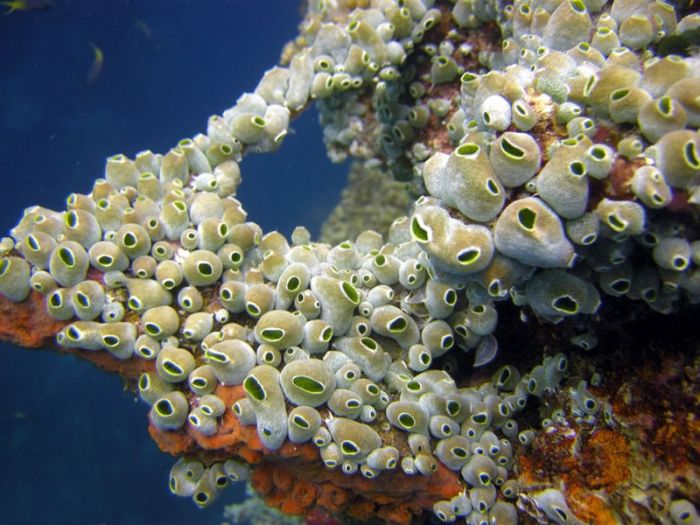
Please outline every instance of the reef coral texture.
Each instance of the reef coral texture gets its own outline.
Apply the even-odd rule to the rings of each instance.
[[[660,0],[355,0],[310,2],[298,36],[283,52],[280,65],[267,71],[253,92],[242,95],[233,107],[209,119],[205,132],[181,141],[168,152],[111,156],[89,195],[69,195],[65,212],[32,206],[1,245],[2,336],[28,346],[54,345],[130,378],[149,409],[150,433],[163,451],[179,456],[170,473],[170,490],[206,508],[230,482],[249,480],[266,502],[288,514],[330,513],[347,520],[409,524],[429,519],[472,524],[551,523],[698,523],[698,348],[693,321],[700,295],[700,134],[700,61],[692,44],[700,25],[691,3],[674,5]],[[251,223],[236,195],[244,155],[275,151],[286,136],[292,118],[314,102],[318,107],[327,150],[333,160],[354,159],[352,184],[323,233],[333,244],[313,241],[302,226],[289,239]]]

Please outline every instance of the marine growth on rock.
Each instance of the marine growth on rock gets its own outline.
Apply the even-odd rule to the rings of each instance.
[[[55,322],[55,345],[104,362],[137,379],[138,395],[149,407],[150,432],[163,449],[178,456],[169,476],[170,491],[206,508],[233,482],[250,480],[269,503],[289,513],[306,514],[317,508],[348,517],[407,524],[429,510],[440,521],[474,524],[619,522],[652,520],[697,524],[698,470],[683,482],[665,481],[660,502],[630,510],[631,493],[622,487],[632,474],[580,481],[551,465],[570,439],[583,448],[566,459],[577,469],[606,431],[625,458],[631,437],[621,432],[614,399],[601,385],[601,373],[583,354],[616,350],[597,347],[599,334],[622,322],[622,310],[673,318],[695,311],[700,297],[700,242],[697,219],[700,197],[700,61],[692,45],[667,54],[663,44],[700,30],[700,15],[661,0],[395,0],[339,1],[310,2],[298,36],[253,90],[168,151],[111,156],[89,194],[70,194],[64,211],[31,206],[1,245],[0,290],[6,301],[43,312]],[[312,104],[318,108],[328,154],[335,160],[354,159],[350,185],[317,241],[300,225],[289,238],[251,222],[236,195],[246,154],[274,152],[286,138],[293,118]],[[697,393],[697,359],[690,355],[690,388]]]

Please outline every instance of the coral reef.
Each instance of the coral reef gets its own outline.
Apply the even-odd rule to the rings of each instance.
[[[700,199],[700,63],[693,46],[662,54],[670,37],[682,40],[700,29],[700,15],[659,0],[456,0],[377,0],[310,3],[298,38],[284,50],[281,64],[267,71],[253,92],[242,95],[233,107],[209,118],[206,132],[184,139],[166,154],[112,155],[89,195],[69,195],[65,212],[32,206],[1,245],[2,336],[28,347],[52,343],[127,377],[149,408],[150,434],[162,450],[178,457],[170,472],[169,489],[204,508],[232,482],[249,481],[266,503],[289,515],[337,516],[350,522],[419,523],[429,510],[438,521],[470,523],[697,522],[698,480],[698,348],[691,329],[700,296],[700,239],[697,216]],[[275,152],[288,133],[290,120],[313,102],[318,106],[327,148],[332,159],[354,158],[349,187],[316,243],[302,225],[288,238],[250,222],[237,194],[245,154]]]
[[[330,244],[337,244],[348,239],[354,239],[365,230],[371,229],[386,237],[395,218],[406,214],[410,208],[412,200],[405,190],[405,184],[394,179],[378,167],[367,167],[356,161],[351,165],[346,188],[343,190],[340,201],[323,225],[319,241]]]
[[[248,484],[246,491],[247,499],[242,503],[227,505],[224,512],[224,518],[231,521],[222,522],[222,525],[231,523],[233,525],[247,523],[251,525],[267,525],[272,523],[280,525],[302,525],[302,520],[298,517],[285,514],[265,504],[265,503]]]

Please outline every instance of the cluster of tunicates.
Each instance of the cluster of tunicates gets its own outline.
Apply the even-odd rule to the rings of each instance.
[[[504,38],[502,51],[485,53],[480,58],[489,69],[487,73],[465,72],[461,78],[459,134],[450,136],[458,146],[449,154],[437,151],[423,163],[421,172],[424,189],[433,199],[419,200],[411,217],[411,233],[426,251],[434,268],[446,276],[480,283],[496,301],[509,295],[517,305],[529,304],[538,314],[555,322],[570,315],[596,313],[600,293],[645,301],[654,309],[667,314],[682,296],[694,303],[698,301],[697,240],[682,219],[664,211],[675,202],[695,206],[700,168],[697,112],[700,80],[694,76],[692,60],[673,55],[659,58],[640,50],[668,34],[697,26],[700,18],[693,14],[678,22],[673,7],[663,2],[614,1],[609,12],[601,12],[607,2],[566,1],[560,2],[516,2],[506,7],[498,21]],[[624,197],[591,199],[594,186],[607,183],[621,157],[636,163]],[[473,26],[498,17],[486,9],[487,2],[459,2],[452,13],[459,25]],[[639,133],[622,138],[617,151],[608,143],[596,142],[597,128],[624,123],[635,126]],[[539,143],[529,131],[544,118],[567,132],[558,139]],[[474,11],[460,22],[455,11],[469,4]],[[590,349],[594,337],[577,336],[576,342]],[[649,38],[636,36],[638,25],[645,27]],[[492,280],[484,283],[483,272]]]
[[[326,467],[371,478],[397,468],[408,474],[432,475],[440,464],[461,474],[465,492],[434,505],[435,516],[447,523],[463,516],[468,523],[517,523],[514,501],[520,488],[509,479],[514,447],[530,445],[537,429],[520,427],[517,417],[529,400],[556,392],[569,366],[564,354],[551,355],[525,374],[506,364],[481,386],[463,388],[435,364],[457,349],[472,355],[474,368],[488,364],[497,354],[498,303],[507,300],[553,323],[576,315],[586,329],[571,342],[588,350],[597,344],[590,322],[605,296],[626,296],[667,314],[680,299],[696,302],[700,296],[700,245],[685,213],[700,203],[700,87],[696,59],[673,55],[657,57],[647,50],[665,36],[700,27],[698,14],[678,20],[674,7],[660,0],[590,0],[516,1],[503,6],[491,0],[376,0],[346,18],[327,2],[314,3],[290,66],[269,69],[253,93],[244,94],[231,109],[209,119],[206,132],[184,140],[165,154],[114,155],[88,195],[71,194],[64,212],[32,206],[2,245],[6,255],[0,259],[0,294],[23,302],[33,290],[44,296],[48,315],[69,323],[57,336],[58,345],[153,362],[153,371],[142,374],[137,385],[153,426],[165,432],[189,428],[204,435],[216,435],[223,415],[231,409],[243,424],[254,425],[265,448],[277,451],[286,441],[315,444]],[[313,242],[305,227],[295,229],[290,239],[250,222],[236,195],[244,153],[275,151],[288,132],[290,116],[319,99],[326,140],[338,159],[347,151],[408,181],[420,195],[409,215],[396,218],[385,235],[369,228],[334,245]],[[206,507],[229,482],[246,478],[245,468],[236,459],[208,464],[182,457],[171,470],[170,490]],[[552,487],[531,496],[539,510],[556,523],[576,523],[562,493]],[[581,381],[571,392],[571,416],[590,424],[604,408]],[[494,21],[502,32],[502,49],[483,48],[475,58],[464,35]],[[676,523],[694,522],[696,510],[684,500],[676,500],[669,513]],[[218,386],[242,385],[246,395],[230,408],[215,393]],[[446,127],[449,148],[425,137],[428,124]],[[455,25],[438,44],[428,36],[446,21]],[[459,80],[456,99],[432,89]],[[633,170],[621,190],[617,165]],[[392,428],[402,438],[388,445],[381,436]],[[604,131],[622,125],[620,136]],[[567,416],[559,412],[547,420],[560,421]]]
[[[118,190],[112,185],[114,164],[139,169],[136,162],[120,157],[107,160],[108,179],[97,182],[91,195],[71,195],[66,213],[32,208],[15,231],[18,246],[28,253],[34,239],[51,239],[44,261],[30,255],[15,259],[27,267],[26,285],[45,295],[48,314],[60,320],[75,319],[56,336],[63,347],[110,352],[115,358],[155,361],[155,371],[142,374],[138,383],[140,397],[151,406],[149,415],[154,427],[171,432],[187,426],[204,435],[214,435],[225,410],[233,410],[244,424],[255,424],[266,448],[277,449],[286,441],[316,443],[326,466],[373,477],[388,469],[402,468],[405,473],[431,475],[439,461],[461,473],[468,483],[480,480],[470,493],[481,497],[473,512],[487,513],[495,501],[495,489],[506,481],[512,461],[511,438],[527,444],[533,430],[519,431],[514,416],[525,407],[527,397],[556,388],[566,368],[565,357],[551,358],[524,378],[511,366],[498,370],[491,385],[461,390],[445,371],[431,369],[432,362],[457,346],[467,351],[483,340],[491,341],[498,317],[491,302],[470,298],[431,276],[419,244],[411,240],[407,220],[394,224],[389,242],[371,229],[334,247],[310,242],[306,229],[295,229],[291,244],[276,231],[263,236],[232,195],[218,195],[224,185],[234,189],[240,175],[232,159],[215,167],[219,184],[199,185],[206,173],[191,175],[187,165],[187,183],[168,183],[165,174],[139,173],[136,187],[124,185]],[[181,459],[172,469],[170,487],[176,495],[191,497],[198,506],[207,506],[239,471],[234,460],[205,466],[193,459]],[[406,433],[409,453],[383,443],[376,428],[383,422]],[[217,385],[243,385],[247,396],[229,408],[214,393]],[[99,210],[125,199],[119,221],[108,223]],[[166,211],[172,203],[181,203],[184,216],[173,226]],[[66,239],[78,224],[94,228],[80,234]],[[148,181],[150,198],[138,182]],[[493,476],[493,483],[481,475],[484,468]],[[101,283],[90,272],[100,271]]]
[[[421,176],[414,186],[435,198],[432,209],[419,200],[412,216],[412,234],[430,256],[430,263],[443,280],[483,281],[482,272],[492,273],[489,293],[501,300],[516,283],[516,304],[530,304],[538,314],[553,321],[579,313],[594,314],[598,305],[598,289],[609,295],[645,301],[655,310],[668,314],[680,299],[698,301],[697,243],[677,205],[696,206],[700,163],[697,113],[700,84],[693,71],[693,60],[676,55],[658,57],[643,49],[671,34],[679,34],[700,25],[697,13],[678,20],[673,6],[664,2],[567,2],[515,2],[501,11],[489,1],[457,1],[449,14],[457,27],[473,29],[495,20],[504,38],[501,51],[482,50],[478,57],[482,69],[465,72],[462,62],[471,51],[460,32],[450,31],[440,43],[423,42],[424,31],[399,24],[395,18],[447,16],[433,2],[398,5],[393,2],[374,2],[371,9],[350,15],[363,22],[371,20],[388,49],[398,43],[418,57],[405,63],[397,77],[389,60],[379,74],[372,102],[375,120],[369,128],[355,96],[331,97],[320,106],[328,145],[335,154],[342,149],[366,158],[363,147],[372,142],[395,175],[405,177],[406,165],[398,161],[410,148],[414,168]],[[454,149],[449,155],[415,139],[432,117],[444,120]],[[633,172],[621,195],[602,199],[591,194],[609,181],[620,158],[632,162]],[[457,107],[448,99],[430,96],[430,87],[455,81],[459,76],[461,87]],[[532,128],[543,123],[562,131],[557,137],[537,140]],[[627,135],[611,140],[601,132],[616,125],[632,126]],[[579,335],[581,346],[590,348],[596,338]],[[305,34],[312,39],[319,28],[311,24]],[[452,209],[460,212],[460,217],[449,217]],[[346,70],[336,62],[336,73]],[[376,47],[366,49],[375,58]]]
[[[194,458],[182,457],[172,466],[169,477],[169,488],[173,494],[183,497],[191,497],[201,508],[210,505],[218,496],[221,490],[225,489],[230,483],[245,482],[249,479],[249,467],[246,463],[233,459],[229,459],[224,462],[216,462],[206,467],[201,461]]]
[[[513,463],[513,442],[525,447],[533,442],[536,430],[529,428],[520,428],[515,416],[526,407],[528,396],[541,397],[556,390],[566,373],[568,361],[561,353],[546,359],[523,377],[515,367],[506,365],[495,372],[490,382],[475,388],[452,391],[444,398],[445,417],[439,419],[440,427],[436,425],[435,416],[429,418],[432,437],[437,440],[433,453],[447,468],[459,471],[466,486],[465,491],[448,500],[437,501],[432,510],[441,521],[452,522],[462,516],[470,523],[519,523],[513,502],[519,493],[517,482],[508,479]],[[419,403],[435,400],[427,396],[421,396]],[[410,435],[408,444],[416,443],[415,435]],[[570,513],[564,500],[562,508]]]
[[[459,473],[468,489],[451,500],[436,502],[434,512],[441,520],[451,522],[458,516],[465,516],[477,523],[482,519],[504,523],[518,523],[515,508],[509,501],[517,496],[516,486],[508,481],[513,462],[513,442],[526,446],[532,442],[534,429],[520,429],[515,416],[525,408],[529,396],[539,397],[556,390],[567,370],[568,362],[562,354],[548,358],[523,377],[513,366],[504,366],[495,372],[490,382],[476,388],[458,388],[446,371],[428,370],[416,373],[405,353],[394,347],[403,357],[392,360],[376,341],[382,340],[388,350],[391,343],[379,336],[336,338],[320,359],[312,356],[299,357],[303,350],[294,349],[295,357],[279,371],[270,365],[257,365],[242,382],[248,396],[234,405],[233,410],[245,424],[257,424],[261,438],[268,447],[278,447],[286,438],[295,443],[314,442],[326,467],[350,474],[360,473],[371,480],[383,472],[400,468],[405,474],[431,476],[437,469],[438,462]],[[377,430],[386,430],[386,424],[405,433],[404,450],[385,444]],[[425,361],[417,363],[419,371],[427,366],[431,354],[423,349]],[[295,406],[287,413],[285,404]]]

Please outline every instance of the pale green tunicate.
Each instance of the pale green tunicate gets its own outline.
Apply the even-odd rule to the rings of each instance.
[[[337,443],[344,457],[349,458],[355,461],[361,461],[365,459],[369,453],[381,446],[382,440],[378,433],[368,425],[345,418],[338,417],[330,420],[327,423],[328,428],[335,443]]]
[[[687,115],[683,106],[672,98],[667,96],[654,100],[650,100],[640,107],[637,118],[637,122],[642,133],[647,140],[652,143],[656,142],[667,133],[683,129],[687,120]]]
[[[399,259],[389,254],[379,253],[371,260],[370,270],[378,282],[384,285],[391,285],[395,284],[399,281],[400,261]]]
[[[154,402],[149,413],[150,418],[153,425],[162,430],[176,430],[182,427],[187,419],[189,406],[185,395],[179,391],[174,391],[166,394]]]
[[[332,394],[328,401],[328,407],[334,415],[347,418],[354,419],[360,416],[363,405],[361,396],[351,390],[344,388],[337,388]]]
[[[613,91],[609,96],[608,110],[612,119],[618,124],[625,123],[636,124],[640,110],[643,107],[652,100],[651,95],[645,90],[638,87],[630,86]]]
[[[443,522],[451,523],[455,521],[456,515],[453,507],[449,501],[445,500],[441,500],[434,503],[432,509],[433,512],[438,519]]]
[[[306,406],[298,406],[290,411],[288,418],[288,424],[289,440],[294,443],[303,443],[312,439],[322,424],[322,418],[316,409]]]
[[[211,366],[207,364],[198,367],[191,372],[188,377],[188,384],[190,389],[197,395],[202,396],[213,393],[217,385],[217,379]]]
[[[71,323],[57,334],[57,343],[61,346],[68,348],[81,348],[87,350],[97,350],[102,348],[102,343],[99,332],[99,323],[88,321],[79,321]]]
[[[302,344],[302,348],[311,354],[320,354],[326,351],[333,336],[333,328],[323,320],[315,319],[306,322],[304,326],[304,334]]]
[[[595,210],[604,225],[616,234],[631,235],[639,235],[645,230],[646,224],[646,214],[643,207],[639,204],[633,201],[616,201],[605,198],[601,200]]]
[[[65,287],[74,286],[85,279],[89,265],[89,257],[83,246],[74,241],[64,241],[57,244],[52,253],[49,263],[49,268],[50,272],[58,284]],[[26,280],[28,289],[28,275]]]
[[[189,425],[196,431],[206,436],[211,436],[217,432],[217,423],[216,418],[206,413],[199,407],[190,412],[187,418]]]
[[[424,303],[431,317],[435,319],[443,319],[449,316],[452,312],[457,301],[457,294],[455,290],[448,285],[432,279],[428,279],[425,288],[425,299]]]
[[[184,338],[193,341],[202,341],[212,330],[213,326],[214,316],[207,312],[199,312],[188,315],[183,324],[181,332]]]
[[[655,209],[662,208],[668,205],[671,201],[672,197],[672,193],[661,172],[653,166],[646,165],[638,168],[635,172],[631,182],[631,188],[634,193],[647,207]]]
[[[137,330],[134,324],[127,322],[115,322],[113,323],[103,323],[99,324],[99,331],[102,344],[102,348],[110,352],[116,358],[122,360],[128,359],[133,355],[134,351]]]
[[[198,287],[207,286],[213,284],[220,278],[223,271],[223,264],[216,254],[205,250],[196,250],[188,255],[183,264],[184,277],[190,285]]]
[[[304,321],[303,316],[293,314],[284,310],[273,310],[263,314],[259,319],[255,326],[255,337],[259,344],[267,344],[279,350],[298,345],[302,342],[304,335]]]
[[[343,455],[338,444],[331,442],[321,447],[320,454],[321,458],[324,464],[327,468],[335,468],[343,462]],[[320,427],[326,432],[328,432],[325,427]],[[330,440],[330,433],[328,433],[327,439]]]
[[[95,268],[104,272],[115,271],[123,271],[127,269],[129,265],[129,260],[126,254],[114,243],[110,241],[100,241],[93,244],[89,249],[89,256],[91,265]]]
[[[174,335],[178,330],[180,323],[179,317],[175,309],[169,306],[157,306],[146,311],[141,318],[141,323],[145,332],[156,339],[161,340]]]
[[[126,279],[126,286],[129,293],[129,297],[127,301],[127,305],[130,309],[140,313],[156,307],[171,305],[172,299],[172,294],[161,285],[158,281],[151,279]],[[105,284],[107,284],[107,277],[105,277]]]
[[[74,286],[71,292],[71,301],[76,317],[82,320],[92,320],[98,317],[102,313],[106,300],[103,287],[97,282],[92,280],[86,280]]]
[[[155,373],[148,372],[140,375],[138,381],[138,387],[139,397],[147,404],[151,405],[166,394],[173,391],[173,385],[162,379]]]
[[[700,521],[697,510],[691,502],[685,499],[677,499],[672,501],[669,508],[669,512],[673,521],[674,525],[697,525]]]
[[[201,462],[195,459],[185,457],[181,457],[171,468],[169,479],[169,487],[172,493],[181,497],[189,497],[193,495],[198,482],[205,473],[205,467]]]
[[[451,349],[454,344],[454,337],[451,329],[448,323],[442,320],[435,320],[426,324],[421,330],[421,341],[424,346],[430,353],[432,357],[438,357],[444,354]]]
[[[471,487],[486,487],[491,486],[492,481],[496,478],[497,472],[496,465],[491,458],[485,455],[478,454],[471,457],[461,470],[461,476]]]
[[[492,235],[490,229],[484,226],[476,224],[467,224],[451,217],[446,210],[440,207],[428,204],[417,207],[411,219],[411,237],[429,254],[431,263],[440,270],[452,274],[462,275],[477,272],[484,269],[490,262],[494,254],[494,247]]]
[[[257,319],[267,312],[273,309],[275,298],[274,289],[270,286],[264,283],[257,283],[246,288],[244,297],[245,305],[245,310],[247,314],[255,319]],[[232,295],[233,303],[226,306],[230,309],[238,306],[238,290],[231,289]],[[225,291],[229,286],[229,282],[235,282],[230,280],[222,288],[221,293],[225,295]]]
[[[654,260],[659,267],[665,269],[679,272],[687,269],[691,261],[691,252],[690,245],[684,238],[672,237],[663,237],[653,249],[652,254]]]
[[[590,291],[583,280],[569,273],[559,270],[545,270],[529,280],[526,286],[526,292],[530,305],[541,315],[553,317],[574,315],[578,313],[591,313],[587,307],[592,300],[596,305],[600,302],[589,298]]]
[[[588,200],[588,181],[586,164],[580,159],[581,152],[579,147],[572,147],[562,146],[557,149],[536,178],[536,188],[539,195],[559,216],[570,219],[577,218],[584,213]]]
[[[55,290],[58,286],[55,280],[51,275],[51,274],[43,270],[38,270],[31,275],[29,283],[31,288],[41,294],[46,296]]]
[[[399,458],[399,453],[398,449],[392,446],[385,446],[374,449],[367,457],[367,465],[376,470],[393,470],[398,466]]]
[[[339,350],[356,363],[367,377],[376,382],[381,381],[387,372],[390,361],[389,356],[384,351],[377,341],[368,337],[341,337],[333,341],[333,347]]]
[[[223,469],[231,482],[242,482],[248,480],[250,475],[250,466],[246,463],[238,459],[230,458],[223,463]]]
[[[150,252],[152,246],[151,242],[151,238],[147,230],[138,224],[125,224],[118,229],[116,235],[116,243],[120,250],[130,258],[135,259],[138,257],[146,255]]]
[[[418,403],[406,401],[396,401],[389,404],[386,410],[387,418],[392,425],[407,432],[422,434],[427,435],[429,419],[427,411]]]
[[[235,402],[232,406],[232,410],[239,420],[243,425],[252,425],[256,424],[257,417],[252,405],[250,401],[247,397],[244,397]]]
[[[534,499],[538,506],[551,520],[560,525],[565,525],[576,521],[576,518],[569,508],[563,495],[559,490],[553,489],[546,489],[535,494]]]
[[[166,381],[173,383],[179,383],[186,380],[190,374],[195,368],[196,365],[194,357],[188,350],[172,346],[165,346],[158,354],[156,360],[156,368],[160,377]]]
[[[0,260],[0,293],[13,302],[25,301],[31,291],[30,282],[30,266],[24,259],[17,257],[5,257]]]
[[[700,139],[695,131],[687,130],[678,130],[664,134],[654,146],[656,153],[656,165],[663,174],[668,184],[674,188],[687,188],[697,181],[700,174]]]
[[[419,338],[419,331],[415,322],[412,317],[407,315],[395,306],[390,305],[386,305],[374,309],[371,316],[370,321],[373,331],[382,336],[388,337],[396,341],[402,348],[407,349],[412,345],[418,342]]]
[[[309,286],[311,275],[307,265],[300,263],[292,263],[286,267],[277,282],[276,295],[276,307],[279,309],[286,309],[291,305],[298,294]]]
[[[48,269],[51,255],[56,245],[56,240],[50,235],[41,231],[35,231],[30,233],[24,238],[22,242],[17,243],[17,248],[24,257],[26,261],[39,268]]]
[[[64,321],[73,317],[74,313],[70,297],[71,289],[63,288],[59,287],[50,292],[47,298],[47,310],[50,316],[55,319]]]
[[[256,364],[256,354],[252,347],[245,342],[237,339],[229,339],[220,342],[213,345],[204,352],[204,356],[207,362],[211,367],[215,376],[219,382],[229,385],[241,384]]]
[[[195,504],[200,508],[206,508],[217,499],[220,493],[220,484],[224,486],[227,484],[228,480],[224,475],[217,477],[217,472],[214,468],[216,464],[215,464],[210,468],[205,470],[205,472],[196,484],[192,499]],[[224,481],[219,481],[220,479]]]
[[[156,280],[162,284],[165,289],[170,290],[180,285],[184,276],[182,266],[176,262],[171,260],[166,260],[158,263],[157,265],[155,274]]]
[[[524,264],[542,267],[565,267],[570,265],[574,257],[574,249],[564,234],[562,223],[556,214],[537,197],[529,197],[512,202],[506,207],[497,220],[494,229],[494,240],[497,249],[504,254],[515,259]]]
[[[440,178],[437,185],[427,179],[424,172],[424,178],[426,186],[432,195],[439,198],[449,205],[455,207],[468,218],[478,222],[484,222],[492,219],[501,211],[505,198],[505,194],[501,183],[493,172],[488,157],[480,146],[475,143],[466,143],[461,145],[446,159],[443,169],[444,174]]]
[[[328,401],[334,390],[336,385],[335,375],[325,362],[319,359],[307,359],[290,362],[280,372],[280,384],[285,395],[292,404],[316,407]]]
[[[330,277],[324,276],[316,276],[311,279],[311,290],[316,296],[320,303],[321,311],[321,319],[327,322],[333,329],[334,334],[341,335],[345,333],[350,326],[352,319],[352,313],[357,305],[360,303],[360,297],[354,286],[347,282]]]
[[[567,50],[573,47],[582,41],[588,41],[589,34],[592,28],[591,20],[583,0],[567,0],[560,3],[558,7],[552,12],[543,30],[543,44],[550,48],[560,50]]]
[[[268,365],[258,365],[250,371],[243,382],[243,387],[256,415],[256,423],[259,437],[264,445],[271,450],[276,450],[283,444],[288,434],[287,415],[285,404],[285,398],[279,383],[279,372],[274,368]]]
[[[359,378],[351,383],[349,388],[351,390],[359,395],[362,401],[365,406],[378,405],[381,393],[379,386],[374,382],[366,378]]]
[[[494,172],[506,187],[516,187],[522,185],[534,175],[539,168],[541,157],[539,147],[531,135],[525,133],[505,132],[495,141],[490,150],[489,159]]]

